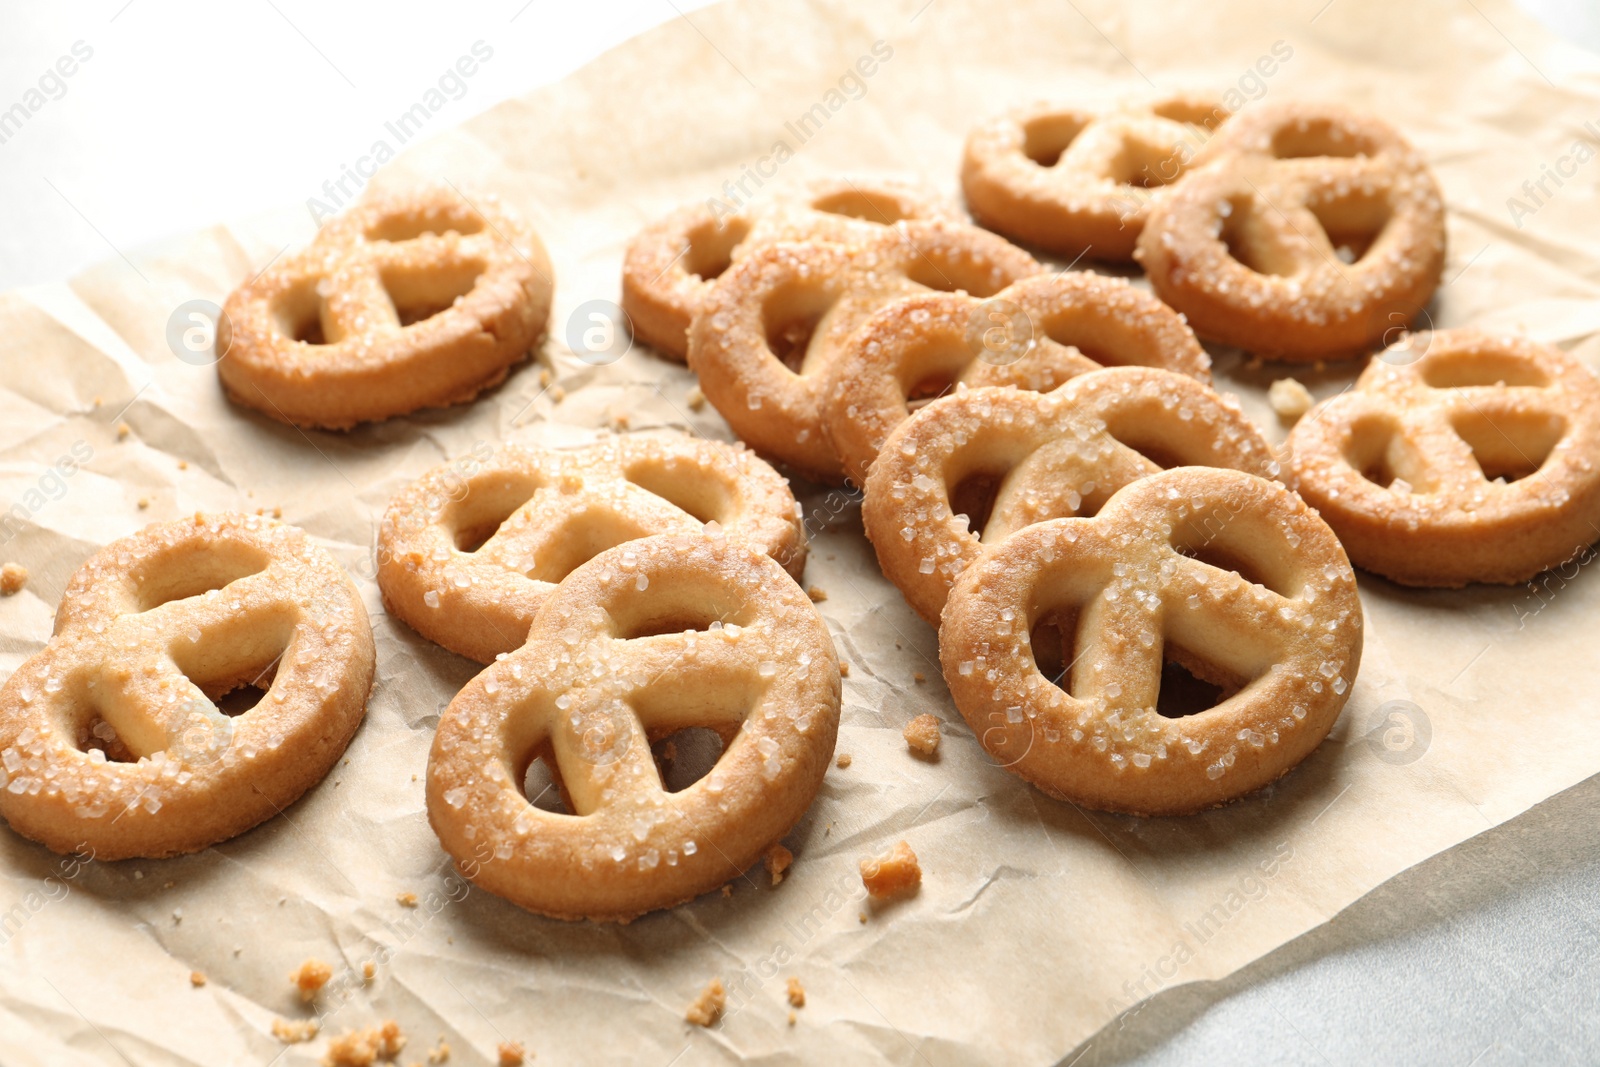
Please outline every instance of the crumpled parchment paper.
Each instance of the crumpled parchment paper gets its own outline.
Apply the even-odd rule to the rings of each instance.
[[[1144,820],[1087,813],[1049,799],[992,764],[950,704],[937,670],[935,637],[878,574],[849,496],[800,485],[814,551],[806,580],[828,593],[820,607],[849,666],[837,768],[788,844],[798,859],[780,887],[757,871],[720,894],[618,928],[537,919],[459,881],[426,824],[421,776],[440,709],[475,670],[384,615],[371,574],[374,527],[394,489],[435,464],[507,441],[580,442],[614,421],[729,437],[716,411],[689,407],[690,374],[643,351],[593,367],[567,349],[566,322],[585,300],[616,299],[623,243],[647,220],[685,201],[741,202],[779,184],[839,172],[920,176],[954,194],[961,138],[978,118],[1033,98],[1098,101],[1161,90],[1204,89],[1246,107],[1261,98],[1328,97],[1380,111],[1426,150],[1448,195],[1451,255],[1431,322],[1522,330],[1598,362],[1600,254],[1595,252],[1600,66],[1539,32],[1501,0],[1334,0],[1330,3],[915,0],[755,0],[692,13],[615,50],[579,73],[406,150],[375,183],[436,179],[500,194],[538,226],[559,272],[552,336],[541,358],[477,403],[336,434],[296,431],[224,402],[212,367],[176,358],[168,321],[186,300],[214,301],[314,230],[307,204],[191,235],[85,272],[70,282],[0,296],[0,555],[33,571],[27,591],[0,603],[0,673],[44,645],[65,579],[95,548],[153,521],[207,509],[281,509],[357,574],[377,631],[379,674],[366,722],[335,773],[279,818],[197,856],[109,864],[58,857],[0,830],[0,1062],[18,1064],[314,1063],[325,1039],[286,1049],[269,1033],[273,1018],[319,1018],[325,1036],[392,1016],[411,1036],[407,1063],[444,1035],[458,1063],[484,1062],[502,1039],[524,1041],[540,1061],[1042,1063],[1065,1055],[1157,989],[1223,975],[1325,920],[1390,876],[1600,770],[1591,634],[1600,594],[1584,553],[1530,587],[1414,592],[1361,576],[1370,632],[1359,682],[1334,734],[1296,773],[1263,794],[1192,819]],[[915,899],[878,911],[863,903],[856,861],[904,837],[922,858],[926,880]],[[1218,350],[1218,381],[1280,440],[1263,395],[1282,368],[1254,369]],[[730,986],[730,1014],[713,1030],[690,1030],[682,1011],[712,975]],[[338,973],[315,1007],[301,1007],[286,977],[308,955],[332,961]],[[911,758],[899,731],[923,710],[946,724],[938,762]],[[1355,368],[1300,374],[1319,396],[1344,387]],[[783,991],[790,974],[804,982],[809,1002],[791,1027]]]

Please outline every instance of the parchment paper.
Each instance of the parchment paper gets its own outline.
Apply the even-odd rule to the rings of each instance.
[[[1034,98],[1107,100],[1160,87],[1275,99],[1328,96],[1384,113],[1427,151],[1448,196],[1451,256],[1432,321],[1517,328],[1597,362],[1596,162],[1573,163],[1574,144],[1600,141],[1597,64],[1549,40],[1498,0],[1171,3],[755,0],[694,13],[627,44],[562,83],[502,105],[403,154],[377,182],[433,178],[499,193],[538,225],[559,273],[553,336],[543,356],[565,397],[542,390],[535,364],[477,403],[339,434],[301,433],[224,403],[212,368],[178,360],[165,339],[169,315],[187,299],[215,300],[314,230],[304,204],[186,237],[52,285],[0,297],[0,496],[11,518],[0,553],[33,571],[27,591],[0,603],[0,671],[42,647],[65,579],[94,548],[154,521],[206,509],[280,508],[358,575],[377,634],[380,670],[366,722],[339,769],[279,819],[200,855],[162,862],[74,863],[0,832],[0,1060],[12,1064],[314,1063],[325,1041],[284,1049],[268,1032],[273,1019],[320,1016],[325,1035],[393,1016],[413,1039],[404,1063],[444,1036],[459,1063],[482,1062],[502,1039],[524,1040],[540,1061],[1034,1063],[1062,1057],[1155,990],[1223,975],[1318,924],[1396,873],[1600,770],[1591,639],[1600,590],[1581,557],[1534,588],[1417,593],[1362,575],[1369,643],[1353,698],[1329,741],[1281,785],[1223,810],[1183,820],[1142,820],[1085,813],[1045,797],[991,764],[951,705],[936,668],[935,638],[877,573],[852,501],[800,484],[814,546],[807,580],[829,594],[821,608],[849,665],[839,751],[851,754],[789,839],[797,864],[776,889],[758,872],[719,894],[621,928],[535,919],[455,879],[425,821],[421,776],[438,711],[475,669],[385,616],[371,577],[373,528],[394,489],[439,462],[508,440],[579,442],[613,420],[729,437],[714,410],[690,411],[688,372],[640,350],[605,368],[584,365],[562,344],[568,315],[586,299],[616,299],[622,245],[641,224],[676,204],[741,193],[838,171],[918,174],[954,194],[961,137],[979,117]],[[905,837],[924,861],[921,895],[862,921],[857,860]],[[1218,350],[1219,378],[1277,438],[1263,389],[1283,368],[1250,369]],[[730,985],[732,1011],[716,1030],[690,1030],[682,1010],[711,976]],[[340,970],[317,1010],[300,1007],[286,977],[308,955]],[[937,764],[908,756],[900,727],[925,710],[946,724]],[[1385,749],[1378,708],[1413,701],[1410,741]],[[809,1001],[791,1027],[782,990],[790,974],[803,980]],[[1347,366],[1308,376],[1320,396],[1351,380]],[[1566,157],[1533,204],[1523,185]],[[883,41],[872,76],[846,78]],[[354,978],[367,959],[380,961],[370,985]]]

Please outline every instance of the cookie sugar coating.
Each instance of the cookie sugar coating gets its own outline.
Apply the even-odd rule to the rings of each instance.
[[[463,403],[504,379],[510,367],[526,358],[545,332],[552,299],[553,273],[546,251],[534,230],[488,195],[467,200],[450,188],[425,188],[373,198],[326,224],[307,248],[273,264],[229,295],[217,330],[218,372],[230,398],[277,420],[301,426],[340,429],[429,407]]]
[[[1288,772],[1322,743],[1347,700],[1360,662],[1363,626],[1354,575],[1333,532],[1289,489],[1245,473],[1207,468],[1180,468],[1149,476],[1119,491],[1093,519],[1057,519],[1027,527],[989,550],[961,576],[949,598],[939,635],[942,668],[958,709],[996,762],[1050,794],[1096,809],[1148,815],[1188,814],[1243,796]],[[1223,700],[1207,710],[1168,719],[1158,709],[1163,663],[1171,659],[1222,690]],[[1060,635],[1061,685],[1041,673],[1034,635],[1043,622]]]
[[[543,604],[523,647],[488,668],[464,688],[443,714],[429,760],[427,798],[430,823],[461,871],[479,886],[531,911],[566,919],[626,920],[714,889],[751,865],[800,818],[815,796],[832,755],[840,711],[840,678],[832,638],[807,596],[774,560],[743,542],[723,536],[661,535],[612,548],[572,572]],[[691,726],[710,728],[723,738],[723,753],[706,776],[678,792],[666,792],[649,743]],[[545,759],[572,814],[548,812],[528,802],[521,785],[534,758]]]
[[[322,778],[339,758],[362,719],[374,672],[374,643],[362,601],[344,570],[297,529],[253,516],[219,514],[155,525],[103,548],[78,569],[65,590],[51,640],[0,688],[0,812],[16,831],[57,851],[91,850],[97,859],[159,857],[198,850],[236,835],[275,815]],[[229,718],[215,704],[223,694],[247,684],[266,690],[254,708]]]
[[[1600,536],[1600,383],[1586,367],[1559,349],[1521,339],[1461,329],[1411,335],[1372,360],[1352,389],[1322,403],[1301,420],[1287,440],[1301,493],[1336,530],[1356,564],[1406,585],[1456,587],[1472,582],[1516,584],[1579,555]]]
[[[566,450],[506,445],[481,462],[466,459],[438,467],[396,494],[380,528],[378,581],[387,607],[420,634],[448,649],[484,663],[520,647],[541,604],[569,571],[604,549],[654,533],[701,533],[709,523],[773,556],[798,580],[804,569],[807,545],[795,500],[784,479],[745,447],[672,434],[609,437],[581,449]]]

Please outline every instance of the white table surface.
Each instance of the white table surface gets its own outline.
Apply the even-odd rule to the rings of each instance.
[[[154,0],[22,5],[14,0],[0,8],[0,110],[9,106],[79,40],[94,51],[53,99],[0,146],[0,290],[63,279],[80,268],[149,241],[313,196],[479,39],[494,50],[461,94],[431,119],[430,130],[446,128],[506,98],[558,79],[630,36],[704,6],[705,0],[511,0],[470,6],[395,2],[352,10],[301,0],[242,0],[236,3]],[[1062,1062],[1090,1065],[1223,1063],[1342,1064],[1600,1064],[1600,778],[1592,780],[1394,879],[1339,916],[1222,982],[1193,984],[1166,991]],[[1593,0],[1518,0],[1522,7],[1573,42],[1600,51],[1600,4]]]

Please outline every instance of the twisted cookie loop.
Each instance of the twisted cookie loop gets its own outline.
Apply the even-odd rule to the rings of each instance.
[[[1324,402],[1300,421],[1288,441],[1302,496],[1334,527],[1356,564],[1406,585],[1459,587],[1470,582],[1517,583],[1575,556],[1600,537],[1600,382],[1578,361],[1555,347],[1470,330],[1413,334],[1372,361],[1351,390]]]
[[[484,664],[521,646],[540,606],[569,572],[603,550],[640,537],[661,533],[699,533],[711,523],[776,558],[797,580],[805,567],[806,545],[796,503],[783,478],[741,446],[675,436],[613,437],[585,448],[567,451],[509,445],[464,470],[461,462],[438,467],[396,494],[380,528],[378,582],[388,609],[428,639]]]
[[[937,626],[951,586],[984,549],[1032,524],[1050,519],[1094,514],[1117,490],[1166,466],[1193,465],[1227,467],[1265,476],[1278,473],[1268,444],[1235,404],[1192,378],[1159,369],[1127,367],[1085,373],[1048,394],[991,388],[969,390],[932,402],[895,429],[869,472],[862,509],[863,522],[884,573],[922,618]],[[992,505],[985,516],[981,485],[993,487]]]
[[[686,358],[688,332],[693,315],[711,284],[730,265],[754,249],[779,240],[828,240],[845,242],[869,238],[882,228],[903,220],[966,221],[954,204],[921,187],[888,179],[823,179],[776,196],[770,205],[720,213],[705,205],[686,205],[644,228],[628,245],[623,264],[622,303],[636,337],[680,363]]]
[[[53,638],[0,688],[0,812],[16,831],[59,852],[89,848],[97,858],[159,857],[195,851],[241,833],[286,807],[325,775],[344,750],[363,716],[374,672],[374,644],[362,602],[345,572],[299,530],[258,518],[223,514],[157,525],[104,547],[76,572],[63,595]],[[229,718],[214,704],[223,694],[247,684],[267,689],[255,708]]]
[[[489,196],[470,203],[450,189],[421,189],[377,198],[328,223],[305,250],[269,268],[230,294],[218,325],[219,374],[228,396],[273,418],[298,425],[340,429],[433,406],[462,403],[504,379],[510,367],[525,358],[545,332],[552,296],[552,268],[537,234]]]
[[[895,300],[936,290],[987,297],[1043,269],[1033,258],[1002,239],[974,227],[935,222],[902,222],[865,242],[849,245],[824,242],[777,243],[755,250],[719,278],[696,313],[691,331],[688,361],[705,394],[739,436],[758,451],[781,460],[812,480],[840,482],[845,472],[823,432],[823,387],[850,337],[872,313]]]
[[[626,920],[712,890],[749,866],[800,818],[818,790],[834,746],[840,706],[839,668],[829,631],[806,596],[773,559],[730,537],[654,536],[611,549],[575,570],[543,604],[523,647],[485,670],[459,693],[442,717],[429,760],[427,794],[430,823],[461,871],[478,885],[531,911],[566,919]],[[710,773],[681,791],[666,792],[650,749],[651,741],[689,727],[706,727],[722,735],[724,750]],[[521,786],[535,757],[545,758],[572,814],[552,813],[529,804]]]
[[[945,382],[971,387],[1008,385],[1043,393],[1079,374],[1117,363],[1165,368],[1208,383],[1210,360],[1180,316],[1154,297],[1120,279],[1080,272],[1038,275],[1020,280],[986,301],[960,294],[931,294],[893,302],[876,313],[852,335],[823,385],[825,431],[849,478],[863,485],[870,465],[892,429],[910,415],[911,398]]]
[[[1230,119],[1197,156],[1195,170],[1156,198],[1135,252],[1158,296],[1182,313],[1200,336],[1277,358],[1306,361],[1365,353],[1411,321],[1436,289],[1445,257],[1445,217],[1442,195],[1422,155],[1383,121],[1331,105],[1265,105]]]
[[[958,579],[938,634],[942,667],[956,705],[986,748],[1002,765],[1052,795],[1094,808],[1147,815],[1186,814],[1233,800],[1286,774],[1322,742],[1349,696],[1362,648],[1362,615],[1353,573],[1332,531],[1290,491],[1272,482],[1234,471],[1186,467],[1153,475],[1118,491],[1094,519],[1058,519],[1028,527],[988,550]],[[1157,712],[1163,661],[1175,661],[1223,689],[1227,697],[1210,709],[1172,719]],[[1060,629],[1064,670],[1060,688],[1039,671],[1032,635],[1041,622]]]
[[[1129,261],[1146,218],[1152,190],[1180,179],[1196,151],[1229,115],[1216,102],[1192,96],[1180,96],[1145,104],[1132,103],[1102,112],[1039,103],[986,121],[969,134],[963,157],[962,183],[969,209],[981,224],[1021,242],[1065,255],[1087,255],[1107,261]]]

